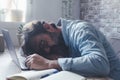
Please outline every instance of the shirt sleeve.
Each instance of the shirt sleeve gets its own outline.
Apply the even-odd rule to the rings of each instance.
[[[79,52],[81,55],[80,57],[72,58],[73,57],[69,58],[59,58],[58,61],[59,64],[63,70],[66,70],[71,71],[77,73],[81,75],[88,76],[106,76],[108,75],[110,70],[109,63],[104,47],[102,43],[99,39],[96,32],[95,31],[94,27],[93,27],[88,24],[83,24],[78,26],[84,26],[84,28],[80,28],[82,29],[80,31],[76,31],[77,36],[75,36],[77,40],[76,43],[77,49],[78,47]]]

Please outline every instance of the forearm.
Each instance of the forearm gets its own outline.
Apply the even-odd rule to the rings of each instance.
[[[108,63],[101,58],[99,57],[95,58],[95,55],[94,58],[91,56],[90,57],[84,56],[85,57],[70,58],[62,58],[58,59],[58,62],[64,71],[65,70],[72,71],[85,76],[104,76],[108,75],[109,71],[109,67]]]

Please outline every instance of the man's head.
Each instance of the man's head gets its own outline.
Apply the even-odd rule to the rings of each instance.
[[[63,51],[61,50],[66,49],[67,49],[64,43],[64,40],[62,38],[61,29],[56,27],[56,25],[52,23],[53,24],[49,24],[45,22],[36,21],[32,21],[32,22],[26,24],[23,29],[24,33],[24,52],[28,55],[32,54],[33,53],[37,53],[45,57],[47,57],[51,55],[52,54],[61,54],[59,55],[63,54],[62,55],[64,54],[65,55]],[[64,50],[65,52],[67,51],[65,50]]]

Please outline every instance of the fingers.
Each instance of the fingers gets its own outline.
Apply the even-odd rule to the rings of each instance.
[[[32,63],[31,65],[32,58],[31,54],[29,57],[28,55],[25,61],[26,68],[27,66],[30,70]]]
[[[31,60],[30,59],[25,61],[25,64],[30,70],[31,66]]]
[[[48,65],[48,59],[45,58],[37,54],[32,54],[34,55],[31,55],[27,57],[25,62],[26,66],[30,69],[47,69]]]
[[[27,68],[32,69],[32,65],[34,65],[34,63],[33,63],[36,56],[39,56],[36,54],[32,54],[34,55],[27,56],[25,63],[26,67],[29,67]]]
[[[29,70],[31,67],[31,62],[29,60],[27,63],[26,61],[26,65],[28,68]]]

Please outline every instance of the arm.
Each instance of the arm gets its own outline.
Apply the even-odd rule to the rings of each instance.
[[[29,66],[31,70],[32,69],[48,69],[52,68],[61,69],[62,67],[62,70],[67,70],[78,73],[85,76],[105,76],[109,74],[110,67],[109,66],[109,62],[107,58],[106,53],[102,44],[98,38],[95,34],[95,32],[86,27],[87,30],[84,29],[80,31],[84,31],[82,32],[75,33],[77,34],[77,41],[78,44],[76,44],[79,51],[80,54],[81,52],[81,56],[80,57],[72,58],[60,58],[57,60],[49,60],[44,58],[40,56],[37,56],[40,58],[36,58],[35,55],[30,57],[26,60],[28,68]],[[78,38],[78,37],[82,37],[80,38]],[[84,26],[86,26],[85,24]]]
[[[85,76],[105,76],[109,74],[110,67],[109,66],[109,62],[107,58],[106,53],[104,49],[103,45],[97,36],[96,36],[97,34],[92,26],[88,27],[90,25],[84,24],[81,25],[83,26],[87,26],[85,27],[80,30],[79,31],[79,32],[76,31],[77,36],[73,35],[77,38],[76,44],[77,43],[76,45],[79,51],[79,52],[81,55],[80,57],[72,58],[60,58],[59,57],[58,62],[60,66],[63,70],[67,70],[75,72]],[[90,28],[91,27],[93,28]]]

